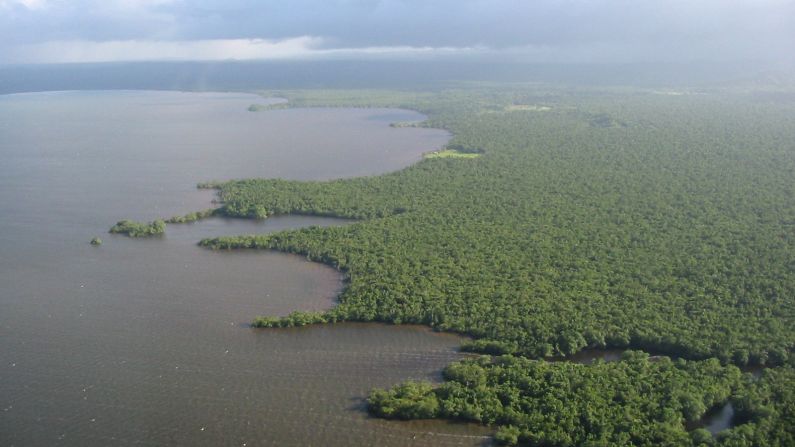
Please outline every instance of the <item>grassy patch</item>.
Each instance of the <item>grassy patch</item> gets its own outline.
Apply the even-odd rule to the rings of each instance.
[[[480,157],[483,154],[477,153],[466,153],[447,149],[449,150],[442,150],[429,153],[423,156],[428,159],[447,158],[456,158],[471,159]]]
[[[544,105],[532,104],[513,104],[505,107],[505,111],[511,112],[514,111],[534,111],[539,112],[552,110],[552,107]]]

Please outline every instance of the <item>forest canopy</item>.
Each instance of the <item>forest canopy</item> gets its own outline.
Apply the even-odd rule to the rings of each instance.
[[[203,240],[202,245],[215,248],[261,248],[297,253],[339,269],[347,279],[337,307],[325,314],[296,315],[284,321],[265,317],[256,321],[266,327],[348,320],[417,323],[473,336],[469,351],[508,356],[466,363],[448,369],[448,382],[438,388],[418,382],[371,395],[371,409],[384,417],[452,417],[499,425],[505,441],[537,445],[604,445],[597,442],[650,445],[664,439],[677,446],[704,443],[703,430],[688,436],[683,425],[719,401],[735,400],[747,423],[727,432],[726,445],[786,445],[792,441],[792,392],[776,394],[770,390],[795,387],[792,371],[795,325],[795,105],[792,101],[770,101],[748,93],[662,95],[642,90],[569,91],[528,87],[487,87],[436,92],[268,91],[289,99],[289,106],[385,106],[413,108],[430,116],[422,125],[448,129],[454,136],[449,149],[478,156],[428,158],[404,170],[382,176],[318,182],[254,179],[217,184],[224,215],[256,218],[293,213],[349,217],[363,220],[344,227],[302,229],[261,236],[235,236]],[[555,355],[568,356],[587,348],[630,348],[694,361],[652,363],[636,356],[611,365],[553,365],[533,360]],[[732,365],[777,366],[761,381],[748,385]],[[532,383],[550,393],[564,393],[542,406],[524,394]],[[453,371],[470,368],[477,380],[461,380]],[[648,381],[648,393],[628,388]],[[516,104],[545,104],[543,112]],[[669,403],[660,408],[650,408],[659,398]],[[635,411],[639,420],[624,420]]]

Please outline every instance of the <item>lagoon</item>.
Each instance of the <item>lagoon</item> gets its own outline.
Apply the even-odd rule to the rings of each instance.
[[[210,208],[213,192],[195,189],[196,182],[252,177],[316,180],[377,174],[398,169],[420,160],[422,153],[442,148],[450,135],[435,129],[389,127],[390,122],[422,120],[420,113],[382,109],[288,109],[251,113],[247,107],[265,100],[249,94],[128,91],[30,93],[0,96],[0,285],[0,445],[406,445],[479,445],[488,441],[486,428],[440,422],[391,422],[369,418],[363,410],[363,399],[370,388],[388,386],[410,378],[438,380],[441,368],[458,358],[461,338],[420,327],[353,323],[282,330],[253,330],[246,325],[256,315],[285,315],[291,311],[329,309],[344,284],[338,272],[297,256],[268,252],[207,251],[195,245],[203,237],[277,231],[309,225],[339,225],[352,223],[328,218],[282,216],[260,221],[214,218],[191,224],[168,226],[165,236],[138,240],[106,232],[119,219],[150,220]],[[91,246],[91,238],[102,237],[103,245]]]

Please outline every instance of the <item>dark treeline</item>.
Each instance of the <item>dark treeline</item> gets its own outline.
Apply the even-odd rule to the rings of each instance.
[[[463,81],[534,82],[538,81],[587,85],[671,85],[698,82],[705,85],[723,81],[761,77],[745,64],[670,64],[529,64],[504,62],[415,60],[409,61],[298,60],[292,61],[126,62],[64,64],[0,65],[0,94],[35,91],[135,89],[142,90],[238,91],[256,89],[266,85],[276,88],[385,88],[434,89],[456,85]]]
[[[365,220],[345,227],[303,229],[269,235],[220,238],[204,241],[205,246],[220,248],[265,248],[297,253],[340,269],[347,277],[338,307],[316,318],[320,321],[353,320],[427,324],[439,330],[467,333],[475,339],[467,348],[479,352],[533,357],[567,356],[587,348],[629,348],[736,365],[792,365],[795,340],[795,150],[795,103],[759,100],[758,96],[617,90],[597,92],[494,87],[439,92],[270,92],[289,99],[292,106],[389,106],[414,108],[430,116],[425,124],[451,130],[453,147],[478,148],[482,156],[470,159],[442,158],[426,160],[402,171],[377,177],[303,183],[276,179],[235,181],[219,185],[224,214],[254,217],[291,213],[331,215]],[[778,405],[793,406],[790,395],[766,395]],[[525,406],[521,414],[532,419],[543,412]],[[780,373],[776,383],[793,385],[791,374]],[[772,440],[791,433],[792,425],[781,433],[769,431]],[[663,374],[659,380],[673,386],[675,379]],[[610,375],[608,369],[596,369],[587,374]],[[561,398],[560,411],[565,411],[569,398]],[[269,325],[290,324],[267,319]]]

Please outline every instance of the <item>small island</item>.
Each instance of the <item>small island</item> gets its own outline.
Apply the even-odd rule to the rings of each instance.
[[[162,235],[165,231],[166,223],[162,220],[158,219],[148,223],[143,223],[130,220],[124,220],[120,221],[109,230],[109,233],[116,234],[124,234],[130,237],[145,237],[158,235]]]
[[[98,237],[95,237],[91,239],[90,244],[93,246],[98,246],[102,244],[102,240]]]
[[[164,221],[167,223],[175,224],[182,223],[190,223],[213,216],[219,214],[219,211],[216,209],[206,209],[206,210],[194,212],[183,215],[174,216]]]
[[[428,127],[425,121],[400,121],[398,122],[394,122],[390,123],[390,127],[395,128],[409,128],[424,127]]]
[[[250,112],[256,112],[269,110],[284,109],[289,107],[287,102],[279,102],[272,104],[252,104],[246,109]]]

